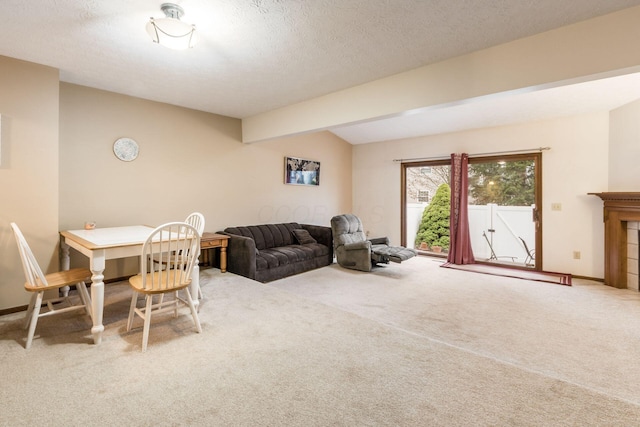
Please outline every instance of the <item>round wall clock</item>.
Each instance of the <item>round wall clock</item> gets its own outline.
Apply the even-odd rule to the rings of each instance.
[[[124,137],[116,140],[113,146],[113,151],[117,158],[123,161],[132,161],[136,159],[139,152],[139,148],[137,143],[133,139]]]

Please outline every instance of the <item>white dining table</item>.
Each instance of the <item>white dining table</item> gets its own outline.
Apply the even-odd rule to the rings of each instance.
[[[61,270],[68,270],[70,266],[70,247],[89,258],[92,275],[91,280],[91,297],[93,326],[91,330],[95,344],[101,344],[102,334],[104,330],[103,320],[104,298],[104,274],[106,260],[113,259],[140,256],[143,244],[155,228],[142,225],[130,226],[84,229],[61,231]],[[194,304],[198,309],[199,269],[197,261],[193,270],[190,291]]]

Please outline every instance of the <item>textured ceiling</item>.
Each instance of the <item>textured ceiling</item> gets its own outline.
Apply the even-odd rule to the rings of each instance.
[[[196,24],[199,40],[195,48],[185,51],[172,51],[152,43],[144,29],[149,17],[162,17],[159,0],[0,0],[0,54],[58,68],[63,81],[238,118],[243,118],[432,63],[640,4],[640,0],[542,0],[532,1],[510,0],[193,0],[176,1],[186,10],[183,21]],[[348,129],[342,129],[345,138],[361,142],[371,142],[357,127],[349,130],[360,136],[346,136]],[[389,133],[390,139],[404,135]]]

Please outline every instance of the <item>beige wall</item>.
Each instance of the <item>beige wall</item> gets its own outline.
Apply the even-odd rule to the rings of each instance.
[[[0,216],[0,243],[2,250],[0,284],[0,311],[28,303],[28,295],[23,289],[24,277],[9,222],[14,221],[20,225],[44,270],[58,270],[58,230],[81,228],[86,220],[96,221],[99,227],[138,224],[157,225],[167,221],[185,218],[193,210],[205,214],[208,231],[217,231],[227,226],[290,221],[326,225],[334,214],[351,211],[351,145],[327,132],[249,145],[241,143],[241,128],[239,120],[59,82],[57,70],[0,56],[0,113],[2,117],[2,163],[0,167],[0,194],[3,204]],[[317,187],[284,185],[284,159],[286,155],[321,161],[321,184]],[[122,136],[132,137],[140,144],[140,156],[133,162],[120,162],[112,152],[113,141]],[[135,273],[138,261],[133,259],[107,262],[106,279]],[[72,259],[72,266],[89,265],[85,258],[77,254]]]
[[[640,191],[640,100],[630,103],[611,112],[611,124],[609,154],[609,191]]]
[[[2,133],[0,169],[0,277],[0,309],[27,304],[29,295],[23,290],[24,276],[15,241],[8,223],[16,221],[44,270],[58,269],[58,106],[59,77],[56,69],[38,65],[0,56],[0,108]]]
[[[164,222],[185,218],[192,210],[205,214],[207,231],[218,231],[228,226],[291,221],[329,226],[331,216],[351,209],[351,145],[327,132],[251,145],[241,143],[241,126],[239,120],[69,84],[62,83],[60,94],[60,229],[80,228],[86,220],[96,221],[99,227],[139,224],[159,225]],[[318,160],[321,164],[321,184],[317,187],[284,185],[284,159],[286,155]],[[141,152],[134,162],[122,162],[113,155],[112,146],[116,139],[125,136],[136,139]],[[118,277],[131,272],[136,267],[135,260],[114,261],[107,265],[106,277]],[[76,256],[73,264],[87,261]]]
[[[353,162],[354,210],[362,219],[372,236],[387,235],[395,243],[400,243],[400,164],[393,159],[439,156],[447,156],[453,152],[479,153],[523,149],[547,146],[552,149],[544,152],[542,162],[543,184],[543,266],[545,270],[566,272],[591,277],[603,278],[603,234],[600,199],[586,194],[590,192],[605,191],[607,187],[609,117],[607,112],[561,119],[494,128],[354,146]],[[550,211],[551,203],[562,203],[562,211]],[[573,260],[573,251],[581,251],[581,260]]]

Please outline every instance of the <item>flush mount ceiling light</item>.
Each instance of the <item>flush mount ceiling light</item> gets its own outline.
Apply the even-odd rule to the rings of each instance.
[[[154,42],[169,48],[179,50],[191,48],[195,45],[195,25],[189,24],[180,20],[181,16],[184,15],[184,10],[178,5],[171,3],[165,3],[161,5],[161,10],[165,13],[166,17],[157,19],[151,18],[145,27]]]

